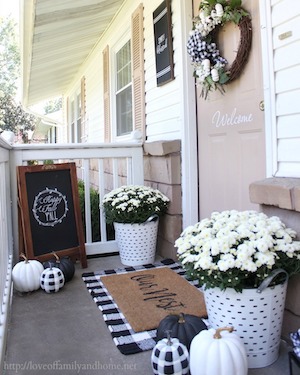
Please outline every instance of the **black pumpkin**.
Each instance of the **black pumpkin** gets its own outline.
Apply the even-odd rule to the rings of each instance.
[[[201,331],[207,329],[206,325],[201,318],[194,315],[186,314],[182,313],[178,315],[169,315],[162,319],[157,329],[157,339],[160,340],[167,337],[168,330],[173,338],[178,338],[180,342],[186,346],[189,351],[190,345],[193,338]]]
[[[74,264],[70,258],[68,257],[61,257],[63,258],[58,257],[56,253],[53,253],[55,259],[52,259],[43,263],[44,268],[48,268],[55,267],[59,268],[63,273],[64,274],[65,282],[71,281],[73,277],[75,272],[75,268]]]

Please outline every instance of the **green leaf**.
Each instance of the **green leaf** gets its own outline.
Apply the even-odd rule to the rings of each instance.
[[[216,1],[214,0],[206,0],[206,1],[210,6],[214,6]]]
[[[243,16],[239,13],[234,13],[232,19],[233,22],[238,25],[242,17]]]
[[[241,7],[242,1],[240,0],[231,0],[229,4],[229,6],[233,9]]]
[[[224,72],[220,74],[219,78],[219,82],[221,85],[226,83],[227,81],[228,83],[229,78],[228,74]]]
[[[210,75],[205,78],[207,79],[205,79],[209,86],[213,85],[214,83],[214,82],[211,77]]]

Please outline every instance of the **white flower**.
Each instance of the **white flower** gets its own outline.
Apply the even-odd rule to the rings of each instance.
[[[218,82],[219,80],[219,73],[217,69],[213,68],[211,71],[211,75],[212,79],[214,82]]]
[[[123,210],[121,211],[125,211],[127,207],[128,206],[126,202],[123,203],[118,205],[117,208]]]
[[[195,27],[200,33],[204,30],[204,25],[202,23],[198,23]]]
[[[275,263],[275,258],[274,253],[268,252],[264,253],[257,253],[254,255],[257,260],[255,263],[257,267],[259,267],[263,265],[265,265],[269,267],[272,267]]]
[[[255,272],[257,271],[257,267],[255,263],[251,260],[249,259],[244,262],[243,263],[241,267],[242,270],[245,270],[249,272]]]
[[[220,260],[218,261],[217,265],[220,271],[226,271],[231,268],[234,268],[235,266],[235,260],[232,254],[226,254],[222,255]]]
[[[238,246],[237,256],[237,260],[238,260],[243,263],[243,262],[248,261],[249,257],[252,255],[250,251],[249,252],[249,248],[246,244],[242,244]]]
[[[208,59],[204,59],[202,62],[203,67],[206,71],[208,69],[209,71],[210,67],[210,60]]]
[[[300,251],[300,241],[294,241],[292,245],[294,251],[297,252],[295,251]]]
[[[261,238],[260,240],[256,241],[256,246],[258,250],[258,251],[263,253],[268,251],[269,247],[268,239]]]
[[[217,255],[222,251],[222,245],[221,247],[222,242],[218,239],[216,239],[211,241],[211,252],[212,256],[216,256]]]
[[[209,269],[213,269],[214,268],[213,266],[212,257],[208,256],[202,256],[195,264],[195,269],[197,269],[199,267],[205,270]]]
[[[182,243],[178,243],[176,240],[175,245],[177,248],[178,246],[178,254],[183,254],[187,252],[190,248],[190,244],[187,242],[183,240]],[[186,254],[189,255],[189,253]]]
[[[190,254],[188,254],[185,258],[182,263],[185,264],[183,263],[189,262],[194,263],[197,259],[198,258],[194,255]]]
[[[242,277],[241,284],[246,279],[252,280],[257,277],[256,285],[269,274],[267,272],[279,267],[285,268],[285,259],[287,263],[288,273],[297,271],[300,267],[300,241],[294,241],[295,232],[287,227],[276,217],[269,218],[265,214],[254,211],[246,211],[240,212],[234,210],[212,213],[210,218],[203,219],[198,223],[185,229],[175,244],[177,248],[179,259],[186,265],[192,266],[197,272],[201,285],[209,280],[211,285],[217,285],[224,276],[225,283],[229,283],[235,288],[239,283],[239,272]],[[232,279],[226,276],[228,272],[234,272]],[[294,266],[288,259],[294,259]]]
[[[163,214],[166,210],[169,199],[158,190],[150,187],[137,185],[130,185],[126,186],[122,186],[113,190],[105,195],[102,202],[108,224],[114,221],[129,223],[142,223],[150,216],[155,213],[159,215]]]
[[[223,8],[222,4],[218,3],[215,5],[215,7],[216,13],[218,17],[222,17],[224,12],[223,9]]]
[[[206,17],[206,15],[204,11],[202,9],[199,13],[199,17],[202,22],[204,22],[204,21]]]

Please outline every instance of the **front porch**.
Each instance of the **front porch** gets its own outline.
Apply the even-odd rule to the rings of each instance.
[[[30,160],[40,161],[45,160],[63,161],[80,160],[80,176],[88,187],[90,183],[90,161],[98,165],[99,182],[107,177],[111,187],[119,185],[120,172],[126,166],[126,179],[122,183],[143,183],[144,177],[142,148],[139,144],[115,145],[24,145],[12,146],[2,143],[0,149],[1,182],[0,187],[1,230],[0,259],[1,274],[0,285],[1,299],[0,342],[1,365],[4,375],[14,374],[55,373],[64,374],[87,373],[117,374],[130,372],[140,374],[152,374],[149,351],[143,353],[127,356],[120,353],[114,344],[101,313],[93,302],[81,278],[83,272],[122,267],[118,255],[113,255],[116,250],[115,241],[106,241],[103,217],[100,210],[100,229],[102,241],[96,243],[91,241],[91,218],[89,205],[86,206],[86,248],[88,256],[88,268],[83,270],[78,261],[74,279],[65,285],[64,289],[59,293],[48,295],[41,290],[28,294],[22,295],[12,290],[11,277],[11,268],[18,259],[17,185],[16,180],[16,165],[24,165]],[[249,375],[288,374],[288,345],[282,341],[280,357],[273,365],[262,369],[250,370]],[[112,174],[105,173],[106,159],[111,159]],[[98,192],[103,195],[104,189]],[[88,194],[85,199],[89,201]]]
[[[71,282],[67,283],[61,292],[49,295],[41,290],[24,296],[15,293],[13,297],[11,318],[9,320],[7,350],[4,365],[4,375],[23,374],[23,375],[42,374],[97,374],[115,375],[120,374],[153,374],[150,361],[151,351],[126,356],[120,353],[113,342],[101,312],[91,298],[81,278],[82,268],[78,262],[74,278]],[[281,375],[289,373],[288,366],[287,345],[282,341],[280,357],[274,364],[266,368],[249,370],[249,375]],[[88,268],[83,272],[122,267],[118,255],[88,259]]]
[[[88,256],[95,256],[115,253],[117,249],[115,240],[108,239],[105,220],[101,207],[96,208],[98,218],[98,240],[94,240],[93,231],[95,221],[93,217],[90,186],[94,187],[99,192],[99,203],[106,191],[124,184],[143,184],[150,185],[163,191],[175,204],[170,207],[170,211],[162,224],[158,247],[166,249],[164,256],[172,257],[174,237],[180,234],[181,226],[181,209],[180,168],[177,164],[180,160],[180,142],[171,142],[167,146],[154,144],[152,148],[143,149],[142,145],[136,142],[112,144],[58,144],[10,145],[0,137],[0,211],[1,215],[0,230],[1,239],[0,252],[0,367],[3,368],[6,346],[7,330],[9,325],[11,304],[13,293],[12,287],[11,272],[14,265],[19,259],[20,241],[20,229],[18,221],[18,199],[16,167],[34,163],[42,164],[46,162],[64,163],[76,161],[78,179],[82,180],[85,187],[84,194],[85,202],[84,206],[85,212],[85,248]],[[166,231],[164,227],[172,229]]]

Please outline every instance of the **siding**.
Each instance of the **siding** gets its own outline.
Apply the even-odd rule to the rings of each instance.
[[[277,171],[276,176],[285,177],[300,177],[300,109],[299,105],[300,89],[300,54],[296,52],[300,50],[300,1],[288,0],[273,0],[271,3],[271,14],[273,45],[275,92],[276,127],[277,141]]]
[[[154,0],[152,1],[144,1],[144,21],[145,75],[146,121],[146,133],[147,141],[180,139],[182,122],[181,114],[180,91],[180,80],[175,78],[182,73],[177,70],[180,64],[176,64],[180,58],[178,45],[180,42],[180,6],[178,1],[172,1],[173,46],[174,52],[175,80],[157,88],[156,81],[155,54],[154,45],[153,18],[153,12],[160,4],[162,0]],[[130,30],[131,15],[141,2],[136,0],[127,0],[104,35],[91,53],[83,66],[74,79],[73,83],[69,88],[66,96],[73,92],[78,85],[82,76],[86,76],[86,115],[87,137],[88,142],[100,142],[104,141],[104,125],[102,61],[102,52],[106,45],[113,46],[120,38],[126,30]],[[112,104],[111,111],[114,108]]]
[[[180,30],[179,24],[180,16],[179,1],[172,1],[171,6],[173,30],[172,28],[174,59],[174,70],[175,80],[157,88],[156,81],[156,73],[154,43],[153,18],[152,12],[160,5],[161,0],[144,2],[145,10],[145,69],[146,91],[146,130],[147,140],[152,141],[159,140],[180,139],[180,133],[181,124],[180,113],[180,96],[179,80],[175,78],[182,73],[178,71],[178,42],[178,34]]]

